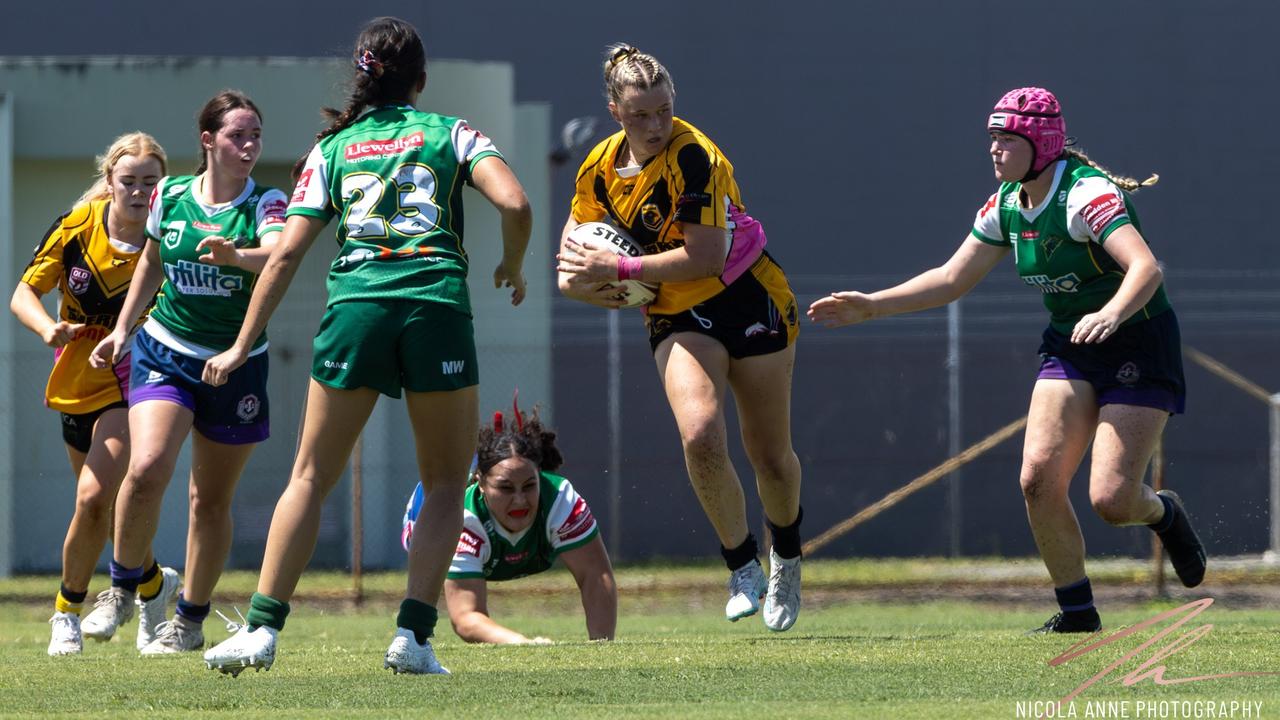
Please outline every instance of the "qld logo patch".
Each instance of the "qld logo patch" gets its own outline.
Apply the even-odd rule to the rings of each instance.
[[[79,267],[72,267],[68,277],[68,287],[71,292],[76,295],[80,295],[88,290],[91,278],[91,274],[87,269]]]
[[[260,402],[256,395],[249,394],[240,399],[237,405],[236,414],[243,422],[250,422],[256,418],[260,410]]]

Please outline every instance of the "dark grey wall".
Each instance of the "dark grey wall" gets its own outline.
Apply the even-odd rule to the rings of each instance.
[[[989,106],[1007,88],[1038,83],[1056,91],[1065,107],[1069,131],[1094,158],[1127,175],[1159,171],[1163,181],[1136,198],[1148,238],[1163,263],[1187,343],[1214,354],[1268,388],[1280,390],[1280,259],[1269,220],[1280,98],[1272,89],[1280,63],[1271,34],[1280,21],[1280,5],[1242,0],[1027,3],[976,1],[649,3],[371,3],[361,7],[336,2],[169,4],[127,17],[117,5],[84,1],[7,7],[0,43],[5,54],[323,55],[345,53],[359,23],[375,11],[401,15],[419,25],[432,56],[514,61],[520,99],[551,101],[558,124],[580,114],[605,116],[599,84],[600,51],[609,41],[626,40],[660,56],[677,80],[677,113],[709,133],[734,162],[746,202],[768,231],[771,251],[787,269],[803,306],[831,289],[879,287],[946,258],[967,231],[974,212],[994,188],[983,125]],[[825,528],[946,457],[945,322],[937,312],[836,332],[806,327],[801,337],[795,391],[795,443],[807,470],[804,496],[810,533]],[[1189,412],[1168,427],[1170,481],[1190,503],[1214,552],[1258,552],[1266,546],[1266,408],[1191,365]],[[710,554],[715,541],[686,483],[677,438],[635,316],[628,316],[625,339],[626,537],[629,556]],[[1002,266],[965,304],[963,435],[966,445],[1025,412],[1043,317],[1038,298]],[[572,476],[605,518],[604,312],[558,301],[555,412]],[[1020,439],[964,469],[963,548],[967,553],[1033,553],[1016,484]],[[834,552],[869,554],[944,553],[948,546],[946,491],[940,484],[835,544]],[[1089,513],[1085,482],[1076,482],[1076,500],[1092,552],[1129,553],[1147,548],[1146,532],[1107,529]],[[546,222],[562,223],[573,169],[558,169],[557,213]],[[734,450],[748,484],[750,468]],[[533,268],[550,273],[551,258]]]

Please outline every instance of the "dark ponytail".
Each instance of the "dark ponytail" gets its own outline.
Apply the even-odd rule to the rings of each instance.
[[[355,71],[349,96],[343,109],[322,108],[322,115],[331,124],[314,137],[317,142],[350,126],[366,108],[387,104],[407,102],[426,69],[426,55],[420,36],[410,23],[393,17],[380,17],[371,21],[363,28],[356,41],[352,58]],[[296,181],[306,161],[306,153],[294,164],[293,175]]]

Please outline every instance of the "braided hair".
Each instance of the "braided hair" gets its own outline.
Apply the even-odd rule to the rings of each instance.
[[[615,43],[606,48],[604,67],[605,95],[608,100],[615,103],[620,101],[623,91],[629,87],[646,90],[665,83],[675,95],[674,83],[669,72],[655,57],[625,43]]]
[[[1066,155],[1075,157],[1085,164],[1103,173],[1111,182],[1125,191],[1132,193],[1142,188],[1157,184],[1160,175],[1153,173],[1144,180],[1140,181],[1134,178],[1115,174],[1098,164],[1087,156],[1082,150],[1068,147],[1065,151]]]
[[[380,17],[372,20],[363,28],[356,40],[352,59],[355,70],[348,99],[342,110],[326,107],[320,112],[330,124],[314,136],[317,142],[350,126],[366,108],[387,104],[407,102],[426,69],[426,56],[421,38],[412,24],[394,17]],[[294,166],[293,175],[295,179],[299,176],[307,158],[305,153]]]

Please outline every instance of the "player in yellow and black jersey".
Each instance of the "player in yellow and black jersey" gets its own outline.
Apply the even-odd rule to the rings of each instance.
[[[668,71],[652,56],[619,44],[609,49],[604,72],[609,111],[623,129],[594,148],[579,171],[570,215],[563,231],[559,261],[559,286],[566,296],[605,307],[620,307],[610,281],[633,279],[660,284],[655,300],[645,310],[651,346],[682,437],[687,468],[695,490],[718,535],[731,576],[726,616],[731,622],[757,612],[764,597],[764,622],[771,630],[787,630],[796,620],[800,602],[800,466],[790,440],[790,389],[798,324],[795,298],[781,269],[764,250],[765,236],[759,223],[747,214],[729,160],[707,136],[673,114],[674,87]],[[734,391],[744,441],[773,538],[770,579],[764,578],[755,538],[748,531],[743,490],[728,456],[724,412],[725,390]],[[626,231],[645,248],[643,257],[618,256],[606,249],[580,245],[567,236],[576,226],[589,221],[609,221]]]
[[[127,355],[114,367],[95,369],[88,364],[89,353],[115,324],[143,245],[149,195],[165,172],[166,153],[148,134],[134,133],[118,137],[101,159],[101,176],[69,212],[57,219],[39,244],[12,297],[11,309],[21,322],[54,350],[54,363],[46,388],[46,405],[61,413],[63,436],[74,473],[78,477],[76,509],[64,542],[62,584],[56,600],[49,654],[54,656],[81,653],[83,646],[80,614],[94,568],[110,532],[112,505],[129,460],[128,410],[129,359]],[[177,592],[178,578],[174,570],[159,567],[149,551],[138,637],[139,647],[150,642],[164,616],[164,604]],[[39,298],[56,288],[61,293],[57,320],[47,314]],[[83,632],[89,635],[91,615]]]

